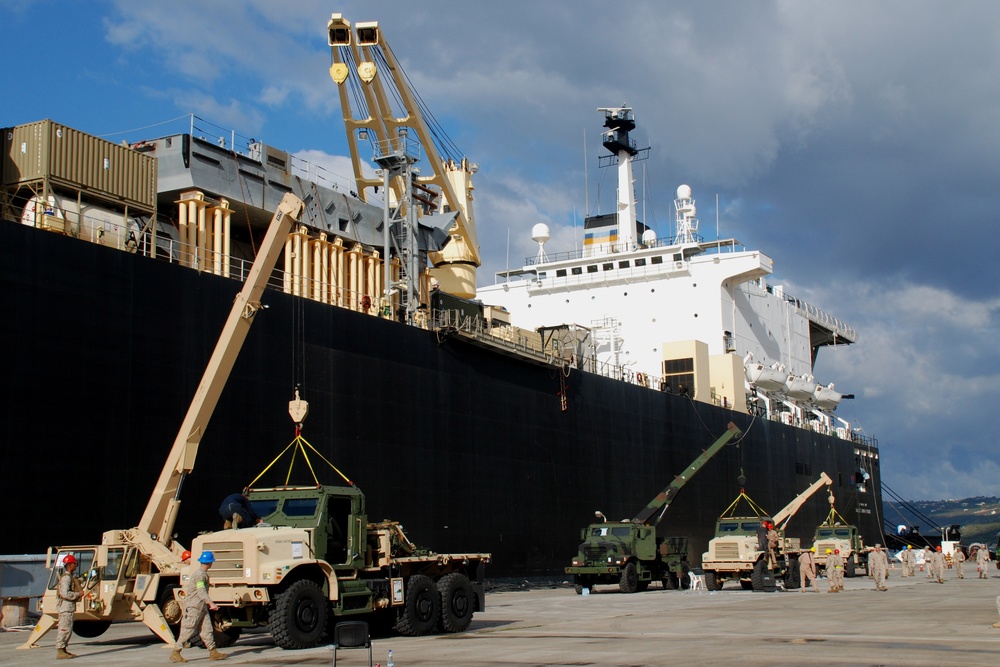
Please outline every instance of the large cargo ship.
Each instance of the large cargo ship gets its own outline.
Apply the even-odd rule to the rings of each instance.
[[[337,187],[287,153],[252,139],[203,131],[194,118],[189,130],[121,146],[48,120],[3,130],[0,298],[4,306],[3,461],[0,478],[9,503],[3,552],[38,552],[53,544],[92,543],[105,529],[134,525],[146,501],[271,211],[286,191],[306,199],[308,224],[290,234],[282,262],[201,444],[196,470],[184,484],[177,533],[181,543],[222,523],[215,510],[223,497],[248,485],[296,435],[285,407],[297,387],[312,406],[302,435],[367,493],[370,517],[399,519],[416,542],[439,551],[491,551],[490,577],[557,577],[576,551],[580,530],[599,510],[612,519],[631,517],[734,421],[745,435],[710,461],[675,500],[659,531],[690,539],[690,562],[697,563],[720,515],[743,487],[762,508],[776,510],[825,472],[833,479],[837,508],[873,544],[881,537],[881,491],[877,444],[834,415],[842,394],[810,375],[819,349],[856,341],[854,329],[767,283],[772,260],[731,240],[706,242],[698,235],[694,198],[686,185],[677,189],[677,235],[659,240],[636,218],[630,168],[637,155],[632,109],[604,109],[608,158],[618,167],[620,201],[615,215],[589,217],[583,249],[549,256],[545,228],[532,229],[540,254],[477,291],[473,282],[478,258],[471,208],[471,162],[443,158],[440,181],[408,172],[416,160],[405,142],[375,148],[380,180],[357,171],[355,187]],[[830,509],[821,498],[805,505],[790,525],[790,534],[808,540]],[[339,60],[347,82],[378,58],[353,43]],[[349,137],[380,128],[351,122],[345,109]],[[384,185],[381,205],[364,194]],[[284,482],[285,467],[261,481]],[[317,470],[322,482],[333,482],[332,472]],[[413,185],[389,196],[400,181]]]

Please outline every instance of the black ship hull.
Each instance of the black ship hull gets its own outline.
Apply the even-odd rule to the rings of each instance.
[[[715,519],[739,492],[737,476],[746,475],[746,492],[765,509],[776,511],[825,471],[832,478],[839,512],[859,525],[869,544],[881,536],[880,476],[877,464],[860,491],[861,445],[574,370],[566,380],[566,411],[561,406],[559,371],[402,324],[269,291],[263,297],[269,309],[258,316],[202,442],[196,468],[184,485],[177,537],[186,545],[197,532],[222,527],[216,509],[223,497],[248,485],[295,436],[286,408],[297,379],[312,408],[302,435],[366,493],[370,520],[400,520],[413,541],[436,551],[492,551],[491,577],[558,576],[576,552],[580,530],[600,510],[611,519],[630,518],[733,422],[747,433],[738,446],[728,446],[681,491],[659,528],[663,535],[688,535],[696,561],[713,533]],[[0,225],[3,371],[1,484],[8,500],[4,552],[37,553],[54,544],[94,543],[104,530],[136,525],[239,286],[234,281],[3,221]],[[808,542],[830,507],[820,492],[791,521],[789,533]],[[285,458],[258,485],[284,483],[289,461]],[[321,483],[338,482],[333,472],[312,459]],[[298,462],[291,482],[311,481],[307,467]]]

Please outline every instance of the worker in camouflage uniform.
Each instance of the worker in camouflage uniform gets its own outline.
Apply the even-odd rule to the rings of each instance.
[[[57,590],[58,631],[56,639],[57,659],[71,659],[77,656],[66,650],[73,629],[74,615],[78,601],[83,595],[82,586],[74,574],[78,565],[74,554],[67,554],[62,561],[64,570],[59,579]]]
[[[814,546],[811,549],[800,554],[799,558],[800,580],[800,592],[804,592],[811,581],[814,589],[819,592],[818,585],[816,579],[816,567],[814,555],[816,550]]]
[[[902,577],[910,577],[914,576],[915,564],[915,556],[912,550],[912,545],[907,545],[906,549],[901,552],[902,570]]]
[[[953,558],[954,568],[959,579],[964,579],[964,564],[966,557],[964,552],[961,547],[956,546]]]
[[[989,552],[987,547],[984,545],[978,549],[976,556],[977,564],[977,569],[979,573],[979,578],[984,579],[989,579],[988,570],[990,559]]]
[[[832,554],[828,548],[827,553],[827,561],[826,570],[828,579],[830,583],[830,588],[828,592],[834,593],[843,590],[844,561],[838,549],[833,550]]]
[[[779,535],[776,531],[772,522],[768,522],[766,536],[769,558],[769,565],[770,569],[775,569],[777,566],[777,561],[778,547],[780,539]]]
[[[200,636],[205,646],[210,652],[210,660],[222,660],[229,656],[217,651],[214,636],[214,628],[208,611],[218,611],[218,606],[213,603],[208,593],[209,583],[208,571],[216,559],[211,551],[203,551],[198,559],[200,566],[191,577],[185,589],[185,604],[181,630],[169,660],[179,663],[187,662],[180,653],[185,643],[200,631]]]
[[[887,589],[885,582],[888,572],[888,561],[886,552],[882,550],[881,544],[876,544],[868,559],[869,570],[875,581],[875,588],[879,591],[886,591]]]
[[[932,571],[932,579],[938,583],[944,583],[944,575],[946,567],[945,557],[941,546],[939,545],[931,556],[933,564]]]

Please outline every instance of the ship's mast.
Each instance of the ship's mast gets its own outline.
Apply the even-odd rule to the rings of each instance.
[[[617,217],[618,232],[615,248],[626,251],[636,249],[636,206],[632,170],[632,161],[639,152],[634,141],[629,134],[636,126],[632,109],[624,106],[613,108],[597,108],[605,113],[605,127],[609,129],[603,134],[603,146],[617,158],[618,168]]]

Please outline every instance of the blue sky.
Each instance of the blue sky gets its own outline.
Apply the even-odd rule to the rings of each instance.
[[[996,232],[1000,204],[1000,4],[987,2],[773,2],[633,1],[613,10],[607,2],[425,2],[119,1],[0,0],[9,75],[0,104],[0,124],[8,126],[48,118],[112,140],[160,136],[163,123],[191,113],[348,174],[344,133],[324,31],[330,13],[338,10],[354,21],[377,20],[412,82],[461,151],[482,166],[476,180],[476,209],[484,263],[479,283],[488,283],[510,255],[514,264],[534,253],[530,227],[544,221],[553,230],[549,250],[571,249],[585,210],[610,212],[614,194],[612,174],[596,170],[602,120],[595,108],[628,104],[636,110],[638,142],[652,147],[645,174],[644,219],[663,235],[670,234],[674,188],[688,182],[698,201],[703,234],[733,236],[775,259],[774,282],[857,328],[858,345],[820,353],[816,376],[857,397],[838,411],[880,441],[885,482],[910,500],[1000,494],[1000,454],[990,422],[1000,398],[998,327],[1000,308]]]

